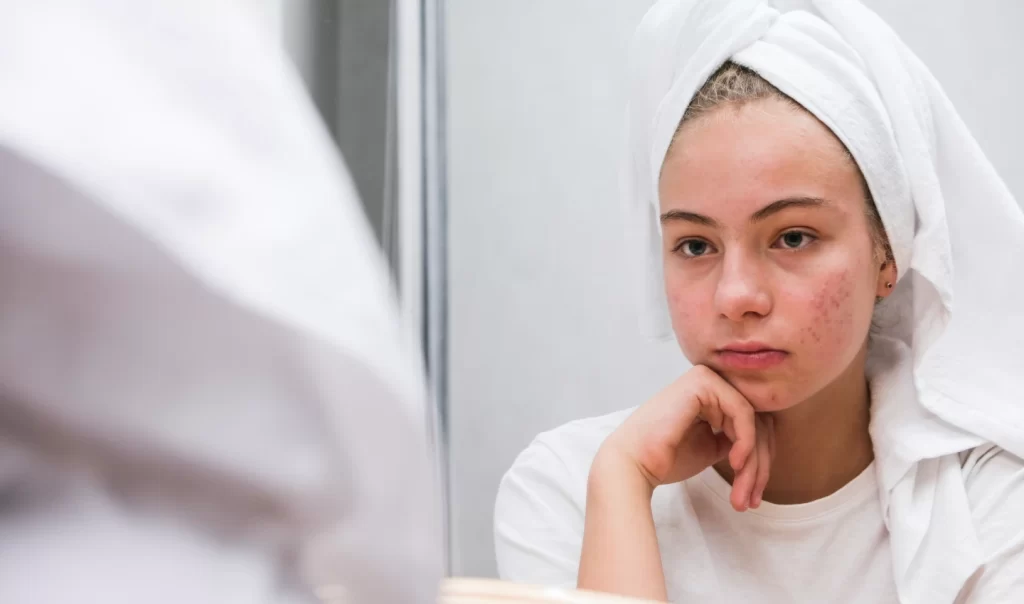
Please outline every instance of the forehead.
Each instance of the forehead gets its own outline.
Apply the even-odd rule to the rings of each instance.
[[[840,208],[859,209],[863,202],[863,191],[859,173],[855,165],[831,131],[809,113],[779,100],[766,100],[738,106],[725,106],[684,125],[663,164],[659,185],[659,196],[662,212],[673,209],[697,212],[725,222],[732,218],[745,220],[750,214],[776,200],[794,197],[816,197],[826,199]]]

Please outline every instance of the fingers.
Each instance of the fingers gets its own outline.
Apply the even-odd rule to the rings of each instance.
[[[758,508],[762,502],[764,491],[769,481],[773,455],[774,428],[772,417],[765,415],[759,415],[755,420],[757,431],[755,449],[741,469],[733,476],[732,491],[730,497],[730,502],[737,511],[744,511],[750,508]]]
[[[695,463],[702,469],[715,464],[727,458],[728,454],[732,447],[732,443],[725,434],[715,434],[706,426],[701,426],[699,430],[694,430],[688,438],[691,443],[678,453],[683,456],[688,457],[688,461]],[[680,462],[685,461],[680,458]]]
[[[733,442],[733,447],[729,456],[730,465],[736,472],[742,468],[756,447],[756,433],[754,409],[746,399],[734,388],[723,379],[709,370],[713,377],[705,381],[711,391],[702,397],[702,413],[706,413],[705,417],[720,413],[722,417],[722,429]]]
[[[713,433],[718,434],[722,433],[724,429],[724,422],[725,418],[721,409],[716,405],[701,405],[700,417],[711,427]]]
[[[756,457],[758,461],[756,479],[750,499],[750,507],[755,508],[760,506],[764,490],[768,483],[773,455],[772,450],[773,432],[771,416],[763,415],[757,417],[757,440]]]
[[[717,463],[726,459],[732,447],[732,441],[724,433],[715,434],[716,444],[716,458],[714,463]]]
[[[758,455],[755,451],[749,458],[739,471],[734,475],[733,486],[730,497],[730,502],[734,509],[741,512],[749,509],[758,474],[758,469],[761,462]]]
[[[742,512],[750,508],[756,508],[761,505],[764,491],[769,481],[772,462],[774,455],[774,419],[768,415],[758,415],[755,421],[757,428],[756,447],[744,466],[734,475],[732,491],[730,497],[730,502],[735,509]]]

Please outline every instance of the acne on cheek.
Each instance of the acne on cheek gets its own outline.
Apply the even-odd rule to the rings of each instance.
[[[846,270],[827,279],[810,300],[809,317],[810,321],[801,328],[800,345],[811,344],[835,349],[842,348],[849,340],[849,330],[853,322],[854,312],[852,301],[853,289],[850,282],[850,275]]]

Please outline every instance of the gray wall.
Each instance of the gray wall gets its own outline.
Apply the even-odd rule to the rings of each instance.
[[[448,0],[449,97],[450,431],[453,572],[462,575],[494,575],[491,516],[498,479],[535,434],[575,418],[605,413],[642,402],[686,366],[674,345],[651,346],[640,337],[630,301],[622,292],[626,264],[621,253],[618,161],[621,156],[625,52],[632,30],[650,3],[646,0],[528,0],[520,1]]]
[[[624,285],[617,174],[622,144],[623,78],[626,43],[650,0],[447,0],[449,122],[451,355],[450,387],[453,571],[461,575],[493,575],[492,509],[499,478],[535,434],[574,418],[596,415],[640,403],[685,368],[685,361],[672,344],[656,345],[641,340]],[[879,10],[930,65],[1017,197],[1024,200],[1024,171],[1017,168],[1017,149],[1024,138],[1024,113],[1019,111],[1024,88],[1020,66],[1024,45],[1016,29],[1024,20],[1024,4],[1016,0],[873,0],[867,3]]]

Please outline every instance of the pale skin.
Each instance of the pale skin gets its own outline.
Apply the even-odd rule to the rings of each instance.
[[[603,443],[590,470],[579,587],[665,602],[667,595],[651,507],[654,488],[684,480],[712,467],[732,484],[731,504],[739,514],[766,501],[782,504],[804,503],[830,495],[861,473],[874,460],[868,428],[869,400],[865,369],[868,333],[876,300],[888,296],[897,271],[872,236],[860,172],[831,132],[811,115],[781,100],[772,99],[721,107],[684,125],[663,164],[659,186],[663,233],[665,289],[677,342],[694,367],[640,407]]]

